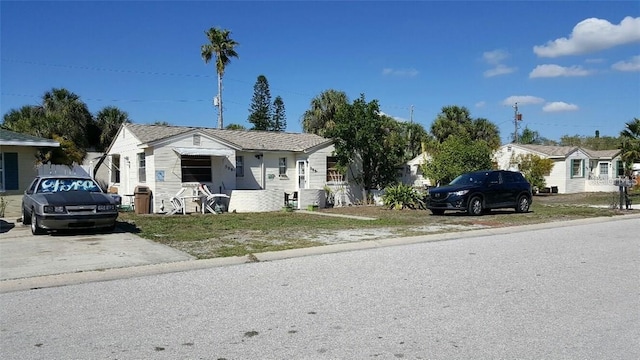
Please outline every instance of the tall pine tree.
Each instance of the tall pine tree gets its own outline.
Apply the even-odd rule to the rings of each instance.
[[[277,96],[273,103],[273,114],[272,121],[273,131],[282,132],[286,131],[286,121],[285,106],[283,100],[280,96]]]
[[[271,98],[268,81],[264,75],[259,75],[254,86],[254,93],[251,105],[249,109],[250,114],[248,118],[248,121],[253,124],[253,130],[269,130],[273,128],[272,121]]]

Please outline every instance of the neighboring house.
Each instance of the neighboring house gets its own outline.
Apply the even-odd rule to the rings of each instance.
[[[97,171],[104,167],[109,175],[109,188],[116,188],[126,204],[134,201],[136,187],[145,186],[152,192],[151,213],[170,211],[169,199],[184,188],[195,189],[200,184],[206,184],[212,192],[230,195],[229,210],[239,212],[280,210],[284,204],[286,193],[290,199],[296,197],[298,209],[310,205],[325,206],[325,189],[329,187],[343,205],[360,202],[361,191],[353,187],[336,171],[333,141],[313,134],[218,129],[195,127],[151,125],[123,123],[118,131]]]
[[[499,169],[510,170],[518,170],[517,157],[521,155],[531,154],[554,160],[554,165],[550,173],[545,176],[546,187],[556,187],[558,193],[603,192],[615,191],[619,189],[615,184],[614,180],[624,175],[623,163],[620,158],[620,150],[608,150],[596,151],[573,146],[555,146],[520,144],[508,144],[501,146],[493,155]]]
[[[413,159],[407,162],[402,181],[405,184],[420,188],[426,188],[432,185],[430,180],[424,176],[421,168],[427,161],[431,160],[431,155],[425,152],[424,152],[417,156]]]
[[[36,156],[38,149],[42,148],[59,147],[59,143],[54,140],[18,133],[0,128],[0,191],[6,195],[21,195],[37,174],[36,161]]]

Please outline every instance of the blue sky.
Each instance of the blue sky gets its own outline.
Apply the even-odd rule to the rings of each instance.
[[[127,112],[135,123],[168,122],[173,125],[216,127],[217,113],[211,102],[217,91],[214,64],[205,65],[200,55],[200,46],[206,42],[204,31],[213,26],[231,30],[239,55],[226,69],[223,95],[225,124],[236,123],[250,128],[247,118],[256,77],[266,75],[273,99],[279,94],[285,102],[288,132],[301,132],[301,117],[313,97],[328,89],[344,90],[352,100],[363,93],[367,100],[378,99],[382,112],[399,119],[421,123],[427,130],[444,105],[466,106],[474,117],[486,118],[498,125],[503,142],[510,141],[513,131],[514,102],[518,101],[522,124],[555,141],[563,135],[585,135],[617,136],[627,122],[640,115],[640,2],[636,1],[370,1],[269,1],[177,2],[167,1],[59,2],[1,1],[0,5],[1,23],[1,85],[0,112],[39,102],[44,92],[61,86],[79,95],[94,114],[106,106],[116,106]]]

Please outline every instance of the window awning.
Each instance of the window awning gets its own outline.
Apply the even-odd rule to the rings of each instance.
[[[213,156],[230,156],[234,155],[234,151],[230,149],[225,149],[203,148],[192,148],[176,147],[172,149],[177,153],[181,155],[190,155]]]

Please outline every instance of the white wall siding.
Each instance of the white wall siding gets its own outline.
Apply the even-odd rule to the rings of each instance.
[[[274,189],[269,189],[265,190],[232,190],[228,210],[231,212],[245,213],[250,212],[257,212],[280,211],[284,206],[284,192]]]

